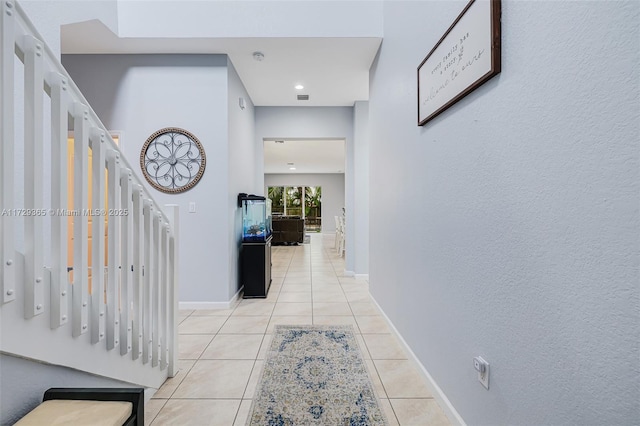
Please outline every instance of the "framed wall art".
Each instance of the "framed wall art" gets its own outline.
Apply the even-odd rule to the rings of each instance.
[[[204,150],[199,140],[192,134],[184,129],[176,128],[164,128],[154,133],[147,139],[142,148],[140,158],[140,165],[145,179],[156,189],[165,193],[181,193],[193,188],[203,176],[206,163],[206,158]]]
[[[501,71],[501,0],[471,0],[417,68],[418,87],[418,125],[421,127]]]

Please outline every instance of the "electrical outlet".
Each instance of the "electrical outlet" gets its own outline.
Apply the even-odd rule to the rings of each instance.
[[[474,369],[478,372],[478,379],[483,386],[488,390],[489,388],[489,363],[479,356],[473,358],[474,365]]]

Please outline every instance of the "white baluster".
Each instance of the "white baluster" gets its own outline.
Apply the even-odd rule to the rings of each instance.
[[[105,210],[105,163],[106,149],[105,142],[106,134],[98,128],[92,128],[90,132],[90,141],[92,152],[92,195],[90,215],[92,223],[91,298],[91,342],[95,344],[104,339],[105,335],[105,314],[104,291],[105,287],[104,276],[105,248],[105,226],[104,217],[95,213]]]
[[[44,82],[43,43],[32,36],[28,35],[23,37],[25,90],[24,109],[24,134],[25,138],[24,157],[24,175],[25,179],[24,192],[24,206],[27,212],[34,212],[24,217],[25,229],[25,310],[24,315],[26,319],[44,313],[44,259],[43,242],[44,216],[34,213],[43,210],[43,188],[44,182],[43,169],[44,165],[43,158],[44,145],[43,132],[43,110]]]
[[[67,182],[68,166],[68,145],[67,141],[68,127],[68,107],[67,78],[57,73],[50,73],[48,78],[51,89],[51,205],[50,215],[52,228],[52,266],[50,295],[51,315],[51,328],[56,328],[68,322],[69,307],[68,262],[67,256],[68,252],[68,217],[64,213],[68,206]]]
[[[153,227],[153,221],[154,209],[151,200],[144,200],[144,265],[143,269],[144,277],[143,293],[142,314],[143,321],[142,356],[144,365],[150,361],[150,350],[152,342],[151,315],[151,289],[153,281],[153,259],[154,255]]]
[[[162,213],[158,211],[153,218],[153,230],[154,236],[153,255],[152,308],[152,367],[158,366],[159,362],[159,352],[161,339],[159,322],[160,323],[159,313],[160,309],[160,297],[162,278],[161,258],[162,242],[161,229]]]
[[[178,352],[178,266],[179,259],[177,246],[179,239],[179,207],[176,205],[165,205],[171,229],[168,257],[169,271],[167,282],[168,292],[168,324],[167,335],[169,339],[168,344],[168,373],[169,377],[174,377],[178,372],[178,366],[177,362]]]
[[[144,240],[143,193],[143,187],[137,184],[133,186],[134,190],[133,197],[133,295],[132,347],[132,357],[135,361],[142,353],[142,324],[143,326],[142,308],[144,281],[143,273],[144,257]]]
[[[120,243],[120,215],[108,215],[108,273],[107,296],[107,349],[110,350],[119,344],[119,318],[120,314],[119,285],[119,277],[120,255],[119,251]],[[107,161],[108,177],[108,209],[116,211],[120,208],[121,201],[120,174],[120,154],[114,150],[109,150]]]
[[[0,29],[0,166],[0,211],[15,208],[14,199],[14,99],[13,93],[14,81],[15,42],[14,35],[14,2],[4,0],[1,4]],[[0,216],[0,302],[5,303],[15,300],[15,264],[14,219],[12,215],[4,214]]]
[[[121,225],[121,298],[120,323],[120,354],[124,355],[132,349],[132,325],[131,316],[132,294],[132,275],[133,255],[132,251],[134,234],[133,233],[133,214],[132,191],[132,170],[124,168],[121,171],[121,206],[122,210]]]
[[[160,299],[160,330],[161,340],[160,357],[161,361],[160,366],[162,371],[168,367],[168,342],[170,338],[168,334],[169,329],[168,318],[168,286],[170,282],[169,271],[169,247],[171,234],[170,233],[170,226],[168,223],[164,223],[162,227],[162,248],[160,265],[162,269],[162,281],[159,283],[161,292]]]
[[[79,212],[74,218],[73,234],[74,238],[73,257],[74,255],[72,296],[73,336],[76,337],[88,331],[88,218],[86,214],[82,214],[82,210],[88,206],[88,157],[89,135],[89,112],[86,106],[75,102],[73,111],[74,121],[74,195],[73,207],[74,212]]]

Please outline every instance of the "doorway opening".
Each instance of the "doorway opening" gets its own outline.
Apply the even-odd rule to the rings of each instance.
[[[305,231],[331,234],[335,232],[335,216],[341,216],[345,205],[345,185],[346,139],[337,138],[264,138],[264,194],[272,200],[272,212],[274,216],[296,216],[305,219]]]

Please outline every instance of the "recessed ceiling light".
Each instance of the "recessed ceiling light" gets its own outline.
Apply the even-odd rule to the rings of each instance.
[[[289,167],[289,170],[296,170],[296,167]]]
[[[253,56],[254,60],[259,61],[263,61],[264,59],[264,55],[262,52],[256,51],[257,52],[253,52]]]
[[[296,90],[300,90],[304,89],[304,86],[300,84],[297,84],[295,87]]]

